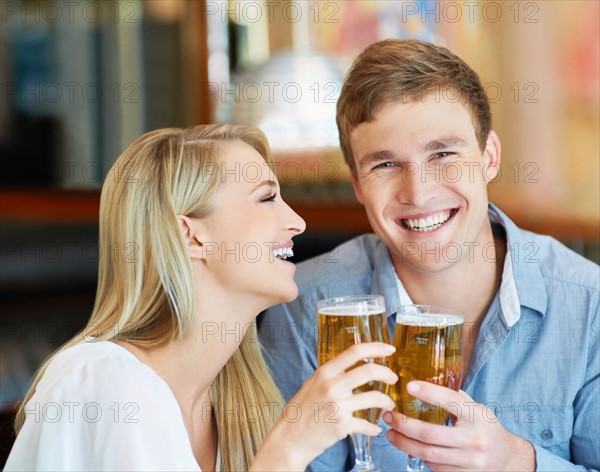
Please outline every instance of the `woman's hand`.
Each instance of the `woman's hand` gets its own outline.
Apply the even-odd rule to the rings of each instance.
[[[357,368],[352,367],[363,359],[387,357],[395,351],[395,347],[382,343],[361,343],[350,348],[334,359],[321,366],[290,401],[286,406],[280,418],[258,452],[250,470],[304,470],[309,462],[329,447],[350,434],[357,433],[373,436],[381,432],[381,428],[353,415],[354,411],[372,408],[379,408],[383,410],[393,410],[394,404],[390,397],[378,391],[372,391],[354,394],[353,390],[372,381],[379,381],[389,384],[397,383],[398,377],[388,367],[374,363],[365,363]]]

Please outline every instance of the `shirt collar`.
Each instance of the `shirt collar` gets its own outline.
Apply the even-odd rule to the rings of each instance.
[[[507,325],[511,326],[519,319],[521,306],[530,308],[544,316],[547,305],[547,297],[546,286],[539,267],[539,260],[537,255],[540,249],[539,244],[531,240],[527,232],[520,229],[500,210],[494,205],[489,203],[488,213],[492,224],[498,224],[502,226],[506,234],[507,250],[500,289],[500,299],[502,309]]]
[[[373,261],[373,269],[371,293],[383,295],[386,301],[386,312],[388,317],[396,314],[400,303],[398,287],[395,282],[396,276],[388,249],[381,240],[377,238]]]
[[[488,214],[491,224],[502,227],[505,233],[507,246],[499,294],[501,312],[507,327],[511,327],[521,318],[521,305],[530,308],[544,316],[547,303],[546,287],[535,256],[539,250],[539,245],[526,238],[527,233],[520,229],[500,210],[490,202],[488,208]]]
[[[399,299],[400,305],[411,305],[414,303],[413,302],[405,288],[396,273],[394,271],[394,274],[398,291],[399,295]]]
[[[499,290],[499,296],[501,312],[508,327],[512,327],[520,318],[520,302],[513,272],[511,258],[512,256],[510,248],[511,246],[508,242],[508,235],[506,234],[507,240],[506,255],[504,261],[501,283]],[[488,215],[492,226],[500,226],[505,234],[506,232],[506,227],[501,219],[491,206],[488,209]]]

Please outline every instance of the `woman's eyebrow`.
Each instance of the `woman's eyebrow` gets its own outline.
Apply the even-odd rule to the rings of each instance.
[[[261,188],[265,186],[273,188],[273,187],[277,188],[277,183],[273,180],[268,179],[270,180],[265,180],[260,182],[252,189],[252,193]]]

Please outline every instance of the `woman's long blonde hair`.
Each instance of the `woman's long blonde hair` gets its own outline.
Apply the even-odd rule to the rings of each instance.
[[[251,146],[270,162],[269,146],[264,136],[258,129],[243,125],[204,125],[181,130],[172,128],[149,132],[130,145],[117,160],[104,182],[100,203],[99,270],[97,294],[91,318],[85,328],[47,360],[39,370],[17,413],[15,428],[18,433],[26,418],[25,408],[51,359],[61,351],[92,336],[96,341],[117,339],[148,348],[158,347],[181,337],[190,325],[194,311],[194,284],[191,264],[176,217],[180,215],[201,218],[211,212],[211,198],[218,186],[220,176],[217,155],[223,142],[242,141]],[[210,390],[217,424],[223,470],[247,470],[258,448],[278,415],[272,412],[274,404],[281,411],[283,400],[266,367],[257,339],[256,326],[254,322],[241,344],[214,381]],[[247,408],[253,408],[250,419]]]

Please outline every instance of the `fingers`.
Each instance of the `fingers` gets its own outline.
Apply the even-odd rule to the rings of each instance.
[[[411,395],[420,400],[430,404],[437,405],[447,411],[451,416],[453,425],[459,427],[466,422],[472,422],[475,410],[479,411],[482,406],[473,400],[468,394],[461,390],[457,392],[451,389],[438,385],[423,381],[412,381],[407,384],[407,390]],[[485,417],[491,419],[495,418],[493,411],[486,411]]]
[[[393,385],[398,381],[398,376],[390,369],[386,366],[374,363],[365,363],[365,364],[350,370],[343,376],[342,386],[353,390],[371,381],[378,381]]]
[[[467,464],[464,455],[464,451],[460,446],[464,441],[454,435],[452,429],[445,426],[435,425],[409,418],[397,412],[385,412],[384,421],[393,427],[385,435],[389,442],[399,449],[411,455],[421,458],[433,470],[447,470],[448,464],[461,465]]]
[[[455,434],[456,432],[445,426],[432,424],[420,420],[409,418],[402,414],[395,411],[389,411],[384,414],[383,419],[399,436],[412,439],[420,443],[433,444],[446,447],[459,447],[463,445],[463,436]],[[390,436],[393,436],[393,430]]]
[[[424,462],[427,466],[429,468],[434,471],[453,472],[464,472],[465,469],[462,467],[454,466],[446,464],[442,464],[425,461]]]
[[[390,397],[381,392],[373,390],[373,391],[366,392],[352,395],[352,397],[346,401],[347,408],[354,412],[359,410],[363,410],[372,408],[376,408],[387,411],[389,410],[393,410],[394,404]]]
[[[448,409],[454,405],[462,405],[466,402],[474,402],[464,391],[457,392],[446,387],[423,381],[412,381],[407,384],[407,391],[414,397],[431,404],[440,404],[444,409]],[[448,408],[444,408],[445,404]]]
[[[465,458],[464,452],[460,449],[435,445],[427,444],[406,436],[390,429],[386,434],[386,437],[391,444],[410,455],[421,458],[429,466],[434,465],[433,470],[448,470],[450,463],[454,466],[463,467],[467,465],[468,458]]]
[[[349,434],[362,434],[370,436],[376,436],[382,432],[382,428],[363,419],[357,418],[353,418],[350,427]]]
[[[380,427],[354,415],[356,411],[374,408],[379,410],[390,410],[394,408],[394,403],[389,396],[376,390],[362,393],[354,393],[356,388],[374,381],[392,384],[398,382],[398,376],[386,366],[371,362],[364,361],[376,358],[384,358],[392,354],[396,350],[393,346],[383,343],[360,343],[349,348],[334,359],[319,367],[309,382],[310,387],[305,391],[309,395],[315,395],[322,400],[330,401],[336,404],[339,412],[336,416],[340,422],[336,428],[336,435],[338,439],[352,433],[362,434],[373,436],[382,432]]]
[[[360,343],[353,346],[342,353],[334,359],[328,362],[321,367],[321,369],[327,368],[328,371],[332,371],[333,375],[337,375],[351,368],[359,361],[363,359],[376,358],[383,358],[388,356],[395,352],[395,348],[388,344],[376,342],[371,343]]]
[[[402,414],[398,412],[394,411],[387,411],[383,416],[383,420],[392,428],[399,431],[402,431],[403,426],[409,418]]]

